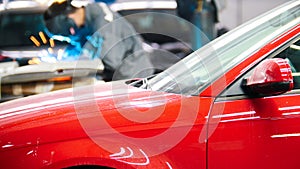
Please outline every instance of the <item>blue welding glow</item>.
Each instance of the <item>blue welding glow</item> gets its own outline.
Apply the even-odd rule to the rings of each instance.
[[[52,54],[47,51],[46,50],[42,52],[40,57],[43,62],[48,62],[53,63],[57,61],[72,61],[77,60],[79,59],[82,48],[81,44],[78,40],[78,37],[74,36],[70,37],[59,35],[55,35],[51,33],[46,29],[45,31],[48,36],[53,39],[57,41],[63,42],[67,42],[68,44],[68,45],[64,50],[62,54],[56,53]]]
[[[82,46],[76,45],[77,46],[69,45],[64,51],[63,55],[62,56],[62,60],[78,60],[80,56],[82,48],[80,47]]]
[[[50,63],[54,63],[57,62],[57,59],[55,55],[50,53],[46,50],[42,50],[42,51],[39,56],[41,61],[44,62]]]
[[[59,40],[58,41],[71,43],[72,42],[71,38],[59,35],[52,35],[51,38],[55,40]]]
[[[43,54],[43,56],[42,61],[49,62],[53,62],[54,60],[58,61],[62,60],[67,61],[72,61],[82,59],[87,59],[91,60],[95,59],[100,56],[101,51],[102,47],[103,39],[99,33],[99,32],[94,33],[91,37],[90,30],[86,27],[85,27],[78,30],[76,35],[69,36],[55,35],[46,30],[45,31],[48,36],[57,41],[63,42],[67,42],[68,46],[66,47],[61,55],[53,54],[47,53],[49,54]]]
[[[109,4],[113,3],[117,0],[95,0],[95,2],[103,2]]]

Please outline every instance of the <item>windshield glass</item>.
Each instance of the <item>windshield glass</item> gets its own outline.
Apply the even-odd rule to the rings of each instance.
[[[26,46],[33,45],[32,41],[28,38],[32,35],[36,35],[39,31],[44,31],[45,27],[43,23],[43,20],[42,13],[7,13],[0,16],[0,45],[1,47],[20,46]]]
[[[161,91],[187,95],[197,95],[211,83],[231,68],[239,63],[276,37],[277,37],[285,31],[300,23],[300,1],[291,1],[283,7],[280,7],[273,10],[244,24],[232,31],[206,45],[179,62],[165,71],[159,74],[147,82],[147,85],[143,85],[142,87],[146,88],[146,86],[152,90]]]

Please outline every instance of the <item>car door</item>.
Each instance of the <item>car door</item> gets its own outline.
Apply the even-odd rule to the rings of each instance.
[[[300,87],[299,83],[300,61],[300,42],[298,37],[278,49],[268,56],[268,58],[277,57],[288,59],[293,73],[294,86],[293,90],[282,94],[262,97],[257,96],[249,97],[241,87],[243,79],[249,76],[251,70],[240,78],[218,97],[217,97],[211,112],[208,134],[208,168],[211,169],[215,168],[219,169],[223,168],[238,169],[242,168],[246,169],[273,168],[271,169],[294,168],[299,168],[300,164],[299,156],[300,144]]]

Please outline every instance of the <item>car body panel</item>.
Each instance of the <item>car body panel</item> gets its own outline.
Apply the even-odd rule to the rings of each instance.
[[[208,164],[209,168],[297,168],[296,164],[298,159],[294,155],[297,151],[300,127],[299,125],[299,105],[298,101],[300,96],[297,92],[290,92],[280,96],[271,96],[251,99],[242,97],[231,97],[225,98],[219,97],[213,107],[209,118],[210,132],[208,135],[209,142],[208,147]],[[227,86],[236,81],[246,72],[259,61],[267,57],[278,48],[283,46],[292,40],[299,36],[300,28],[299,24],[282,35],[273,40],[246,60],[229,71],[223,78],[217,80],[212,86],[216,86],[221,83],[223,86]],[[211,86],[202,93],[211,93]],[[218,91],[224,91],[224,88],[219,90],[215,87],[214,89]]]
[[[258,45],[250,38],[250,47],[246,45],[242,50],[234,51],[236,55],[222,55],[228,57],[238,56],[229,60],[214,62],[216,58],[205,59],[200,57],[205,48],[197,51],[183,60],[169,69],[151,78],[126,80],[80,87],[37,95],[2,103],[0,107],[0,166],[6,168],[65,168],[75,166],[91,165],[118,168],[223,168],[298,168],[297,151],[299,147],[299,119],[299,88],[280,94],[268,96],[252,96],[243,90],[243,81],[263,60],[275,58],[295,44],[300,41],[299,14],[294,23],[274,32],[268,32],[270,36],[261,38]],[[196,86],[199,93],[193,95],[184,93],[185,86],[167,86],[168,88],[179,87],[182,93],[172,93],[157,89],[172,80],[181,83],[163,74],[175,72],[178,66],[203,65],[202,61],[207,64],[214,66],[213,70],[218,70],[201,86]],[[189,77],[193,73],[193,69],[185,69],[183,76]],[[220,47],[216,41],[211,43],[214,50]],[[299,7],[300,0],[287,3]],[[239,30],[245,32],[244,28]]]
[[[206,121],[205,114],[188,113],[194,109],[180,105],[187,105],[191,102],[200,103],[199,106],[202,112],[208,112],[213,99],[209,98],[200,99],[197,97],[184,97],[167,93],[146,92],[136,88],[128,88],[123,81],[122,85],[115,88],[110,83],[102,86],[95,86],[94,89],[90,86],[54,93],[50,93],[39,96],[32,96],[19,101],[17,100],[9,102],[3,104],[1,112],[1,151],[0,156],[4,158],[13,156],[14,151],[22,151],[19,157],[13,158],[25,158],[24,163],[16,163],[16,167],[25,166],[30,164],[38,168],[48,164],[43,158],[54,152],[53,158],[50,164],[56,165],[56,160],[61,162],[60,156],[63,151],[60,147],[70,150],[74,145],[78,146],[84,143],[88,147],[81,147],[76,151],[66,152],[68,158],[72,158],[76,159],[81,157],[93,159],[96,154],[105,160],[112,160],[111,156],[114,152],[108,152],[104,150],[99,145],[86,138],[91,137],[98,137],[110,139],[115,137],[119,137],[117,133],[113,134],[104,126],[100,125],[98,129],[91,135],[87,130],[88,124],[96,124],[99,118],[104,117],[114,129],[127,136],[134,138],[142,136],[145,137],[152,137],[164,132],[171,126],[180,131],[186,128],[192,131],[179,144],[168,153],[164,155],[168,162],[168,165],[183,167],[181,163],[176,163],[179,159],[184,157],[188,160],[194,158],[195,163],[189,164],[192,166],[203,166],[205,161],[200,160],[197,158],[205,159],[205,142],[198,143],[198,135]],[[137,125],[126,119],[116,110],[121,108],[128,113],[141,113],[140,110],[155,117],[158,111],[163,111],[163,116],[150,123],[144,123]],[[150,162],[148,167],[158,165],[155,161],[158,159],[161,160],[161,155],[149,156]],[[134,148],[139,148],[144,150],[146,154],[150,154],[151,150],[146,151],[146,147],[138,141]],[[124,141],[115,143],[116,147],[123,147],[133,145]],[[82,98],[76,99],[76,93],[87,93],[87,98]],[[95,107],[94,100],[102,115],[95,112]],[[195,157],[194,146],[201,149]],[[78,107],[83,108],[85,113],[82,116]],[[95,90],[94,96],[86,92],[91,90]],[[109,92],[112,87],[119,94]],[[178,120],[178,113],[184,113],[184,116],[179,114],[181,120]],[[33,153],[37,153],[42,159],[37,158]],[[94,153],[86,150],[86,148],[93,149]],[[196,119],[195,125],[190,121]],[[74,90],[75,90],[75,100],[73,100]],[[88,154],[82,155],[82,150]],[[187,154],[191,154],[189,158],[186,158]],[[58,147],[59,152],[55,152],[58,145]],[[32,147],[38,148],[32,151]],[[134,162],[134,158],[128,161]],[[89,99],[91,97],[95,97],[93,100]],[[56,95],[54,99],[52,95]],[[183,108],[185,111],[181,112]],[[197,118],[193,117],[195,114]]]
[[[212,125],[218,121],[218,125],[215,129],[213,134],[209,139],[208,157],[209,161],[208,166],[212,168],[286,168],[295,168],[299,167],[294,165],[298,163],[297,153],[300,141],[299,133],[300,129],[299,122],[300,118],[299,113],[299,94],[289,94],[279,97],[270,97],[254,99],[246,99],[230,101],[221,101],[216,103],[211,114],[212,118],[214,118],[210,124]],[[218,112],[214,111],[217,107],[221,107],[224,109],[222,115],[218,115]],[[219,161],[216,165],[215,161]]]

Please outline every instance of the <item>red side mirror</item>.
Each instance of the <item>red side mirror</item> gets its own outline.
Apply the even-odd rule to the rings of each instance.
[[[261,62],[255,69],[251,76],[247,78],[244,86],[249,94],[268,95],[274,95],[284,93],[288,91],[293,89],[294,83],[293,85],[293,80],[291,68],[287,61],[287,60],[280,58],[271,58],[273,59],[268,59]]]

